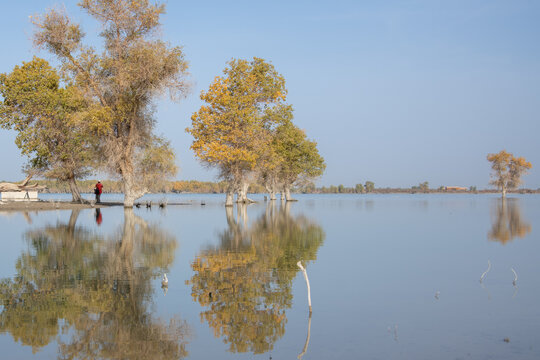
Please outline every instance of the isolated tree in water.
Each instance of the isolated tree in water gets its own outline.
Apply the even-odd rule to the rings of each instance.
[[[153,134],[155,123],[152,111],[153,101],[166,90],[174,100],[186,94],[187,86],[184,77],[187,73],[187,66],[181,47],[172,47],[158,38],[159,22],[160,15],[164,13],[164,5],[150,4],[148,0],[83,0],[78,4],[102,25],[103,30],[100,34],[104,41],[103,51],[100,55],[93,49],[82,44],[83,33],[78,25],[73,23],[62,11],[52,10],[34,20],[37,30],[34,36],[35,44],[52,52],[62,61],[64,72],[83,94],[101,106],[104,116],[97,119],[104,128],[100,149],[105,167],[122,178],[124,189],[124,206],[131,207],[135,200],[148,191],[148,184],[141,180],[148,179],[154,182],[157,177],[173,176],[176,170],[168,143]],[[148,176],[146,169],[168,170]],[[169,162],[161,165],[150,164],[144,161],[153,160]],[[147,156],[149,152],[155,155],[155,146],[164,156]]]
[[[264,111],[285,100],[286,92],[284,79],[271,64],[260,58],[254,58],[250,61],[234,59],[230,61],[223,72],[224,76],[217,76],[207,91],[201,94],[201,99],[206,103],[192,117],[192,127],[185,130],[194,137],[191,148],[202,163],[219,169],[221,178],[227,181],[229,185],[226,194],[226,206],[232,206],[233,194],[238,191],[238,202],[247,202],[247,192],[250,181],[254,180],[256,167],[266,147],[270,145],[271,137],[264,124]]]
[[[82,201],[76,180],[91,174],[95,150],[95,135],[99,135],[99,123],[88,121],[89,117],[99,116],[99,109],[93,108],[89,102],[84,99],[76,87],[68,85],[61,88],[61,79],[55,70],[43,59],[36,58],[17,67],[9,74],[0,74],[0,125],[4,128],[17,130],[16,143],[23,155],[30,157],[26,168],[27,172],[35,172],[48,178],[60,180],[68,183],[72,193],[73,201]]]
[[[492,179],[489,183],[495,186],[501,191],[503,197],[505,197],[507,190],[515,189],[522,183],[521,176],[525,174],[532,166],[530,162],[527,162],[525,158],[521,157],[517,158],[512,154],[503,150],[495,154],[488,154],[487,159],[491,163],[492,171]]]

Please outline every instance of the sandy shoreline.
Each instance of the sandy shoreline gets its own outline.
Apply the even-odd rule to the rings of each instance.
[[[84,203],[86,204],[77,203],[69,201],[8,201],[10,202],[0,201],[0,211],[23,211],[46,210],[60,210],[64,209],[69,210],[78,209],[101,208],[115,206],[122,206],[123,204],[119,202],[105,202],[98,204]]]
[[[25,211],[48,210],[67,210],[80,209],[103,208],[119,206],[123,206],[123,202],[102,202],[98,204],[92,203],[86,203],[82,204],[77,202],[65,201],[46,201],[40,200],[38,201],[0,201],[0,211]],[[164,206],[183,205],[192,205],[191,201],[185,203],[168,203]],[[158,207],[160,203],[152,202],[151,207]],[[146,207],[146,202],[140,202],[140,207]]]

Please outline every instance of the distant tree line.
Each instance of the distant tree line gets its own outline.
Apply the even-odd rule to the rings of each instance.
[[[410,188],[393,188],[387,187],[383,188],[367,187],[371,190],[367,193],[365,184],[359,184],[349,187],[342,185],[343,184],[317,187],[312,183],[301,186],[291,188],[292,193],[315,194],[361,194],[374,193],[379,194],[402,193],[481,193],[493,193],[498,191],[494,189],[486,189],[478,190],[475,185],[463,190],[449,190],[445,187],[441,186],[435,189],[420,190],[420,186],[414,186]],[[151,193],[196,193],[219,194],[226,194],[228,183],[224,181],[217,182],[190,180],[162,181],[151,188]],[[69,193],[70,189],[69,184],[65,182],[52,180],[36,180],[38,184],[47,186],[46,192],[55,193]],[[104,192],[109,193],[121,193],[123,188],[122,181],[106,180],[101,180],[104,186]],[[97,180],[81,180],[76,183],[83,193],[91,193]],[[261,184],[254,183],[250,185],[250,193],[262,194],[267,193],[267,189]],[[540,193],[540,188],[538,189],[515,189],[511,192],[518,193]]]

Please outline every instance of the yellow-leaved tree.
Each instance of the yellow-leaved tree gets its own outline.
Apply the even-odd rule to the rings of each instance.
[[[503,150],[495,154],[488,154],[487,159],[491,164],[493,172],[492,175],[492,179],[490,183],[500,189],[503,197],[505,197],[507,190],[517,188],[521,183],[521,176],[527,172],[527,170],[532,169],[532,164],[523,157],[516,157],[512,154]]]
[[[275,70],[273,65],[260,58],[255,57],[251,61],[240,59],[232,59],[223,71],[224,75],[216,77],[207,92],[202,92],[201,99],[206,103],[192,115],[192,127],[185,130],[194,137],[191,148],[203,164],[218,168],[220,177],[227,182],[226,199],[226,206],[232,206],[234,193],[238,193],[237,202],[248,202],[247,193],[250,181],[254,180],[257,174],[257,169],[266,148],[270,145],[272,138],[265,120],[265,111],[285,101],[286,93],[284,77]]]

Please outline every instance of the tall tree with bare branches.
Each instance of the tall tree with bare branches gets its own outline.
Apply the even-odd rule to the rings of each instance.
[[[124,188],[124,207],[131,207],[136,199],[148,192],[148,186],[159,178],[171,176],[176,172],[173,153],[166,141],[153,134],[155,123],[152,106],[155,98],[167,91],[173,99],[178,99],[186,94],[188,87],[185,77],[187,73],[187,65],[181,47],[173,47],[158,38],[159,17],[166,11],[163,4],[152,4],[147,0],[82,0],[78,5],[102,25],[101,37],[105,41],[101,53],[82,43],[84,35],[79,25],[74,23],[63,11],[53,9],[33,20],[37,29],[34,35],[34,44],[52,52],[62,63],[62,69],[66,75],[80,91],[95,102],[94,106],[101,108],[100,115],[92,119],[103,131],[100,151],[106,168],[122,179]]]

